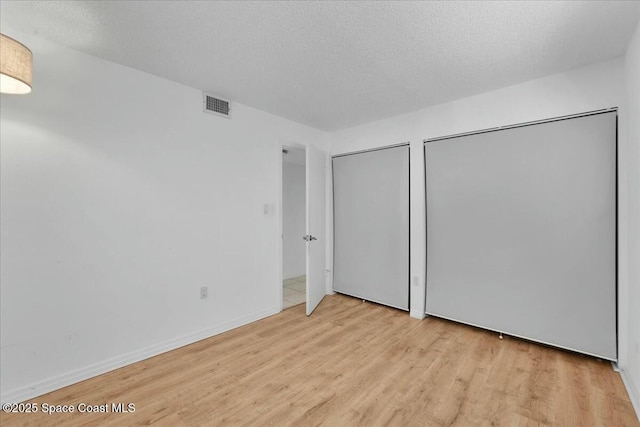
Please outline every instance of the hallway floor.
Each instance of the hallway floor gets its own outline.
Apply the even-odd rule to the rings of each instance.
[[[306,302],[306,275],[303,275],[288,279],[283,281],[283,310],[299,304]]]

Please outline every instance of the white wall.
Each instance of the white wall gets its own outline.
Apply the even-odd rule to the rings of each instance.
[[[286,279],[306,274],[306,242],[301,238],[305,235],[306,221],[306,200],[305,177],[305,166],[286,162],[283,162],[283,169],[283,278]]]
[[[281,188],[281,146],[288,142],[320,144],[326,136],[319,131],[234,103],[230,120],[202,113],[200,91],[74,51],[29,35],[11,34],[29,46],[34,54],[34,92],[28,96],[1,96],[1,328],[0,381],[3,402],[27,398],[274,313],[280,310],[280,228],[277,211],[264,216],[263,205],[278,206]],[[199,287],[209,286],[209,299],[199,300]]]
[[[619,184],[626,185],[626,194],[619,200],[621,211],[619,224],[620,248],[620,291],[621,295],[620,308],[624,315],[621,319],[622,327],[620,328],[621,340],[624,350],[620,363],[625,381],[639,418],[640,418],[640,24],[638,24],[628,48],[625,61],[626,102],[621,119],[621,148],[620,159],[624,158],[626,162],[621,172]]]

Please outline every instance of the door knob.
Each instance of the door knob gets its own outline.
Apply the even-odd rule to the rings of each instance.
[[[311,235],[305,235],[304,237],[303,235],[303,240],[308,241],[318,240],[317,239],[317,238]]]

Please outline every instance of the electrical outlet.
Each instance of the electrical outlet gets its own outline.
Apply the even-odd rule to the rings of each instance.
[[[208,288],[205,286],[204,286],[200,288],[200,299],[206,299],[208,296]]]

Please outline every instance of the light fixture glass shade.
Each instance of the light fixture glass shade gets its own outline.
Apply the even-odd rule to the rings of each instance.
[[[25,46],[19,42],[3,34],[0,34],[0,92],[12,94],[25,94],[31,92],[32,78],[32,52]]]

